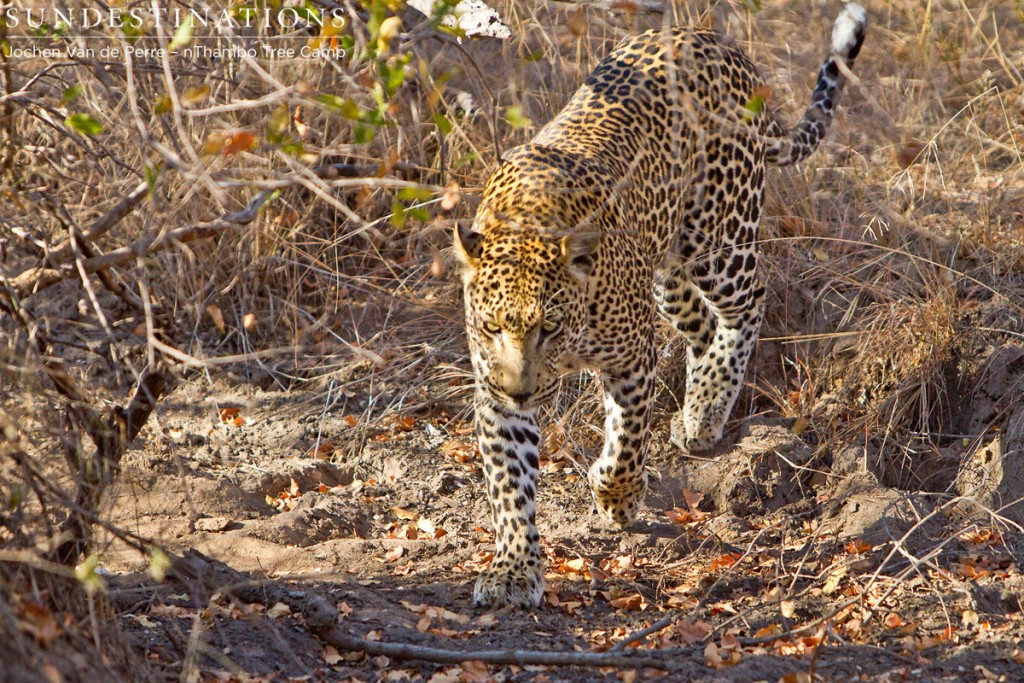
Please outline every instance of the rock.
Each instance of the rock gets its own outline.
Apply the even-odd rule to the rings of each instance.
[[[714,505],[714,509],[740,517],[778,509],[785,505],[801,499],[804,495],[801,485],[801,472],[797,468],[811,459],[811,449],[780,420],[758,420],[745,423],[740,435],[740,440],[732,451],[720,457],[703,459],[695,456],[684,463],[689,487],[708,496]]]
[[[209,532],[222,532],[228,529],[234,522],[226,517],[218,516],[216,517],[206,517],[195,520],[194,525],[195,530]]]
[[[1018,408],[1010,417],[1003,432],[987,445],[975,451],[962,465],[956,481],[956,490],[967,499],[960,508],[971,517],[988,517],[994,513],[1017,524],[1024,524],[1024,408]]]
[[[879,485],[876,477],[871,472],[848,477],[840,483],[833,497],[838,509],[823,525],[823,533],[836,535],[841,539],[861,539],[872,545],[878,545],[890,541],[898,541],[910,532],[903,544],[912,552],[930,545],[933,539],[943,532],[943,518],[925,518],[935,509],[932,501],[925,495],[905,492]]]

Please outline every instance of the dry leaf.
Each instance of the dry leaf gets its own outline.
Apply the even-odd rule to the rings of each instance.
[[[323,658],[325,663],[332,666],[341,662],[343,659],[339,652],[334,646],[329,645],[324,648]]]
[[[220,307],[214,304],[211,304],[206,307],[206,311],[221,334],[226,333],[226,326],[224,317]]]
[[[741,556],[739,553],[728,553],[713,560],[709,568],[710,571],[715,571],[729,568],[735,565]]]
[[[675,623],[676,628],[682,641],[688,645],[703,641],[708,634],[709,630],[707,623],[699,620],[695,621],[688,621],[680,620]]]
[[[609,603],[617,609],[623,609],[633,611],[643,611],[649,606],[644,597],[639,593],[609,599]]]
[[[588,19],[585,7],[581,6],[568,17],[568,27],[572,34],[578,37],[586,36],[588,26]]]
[[[920,162],[920,157],[925,148],[924,144],[917,141],[910,141],[904,143],[899,149],[897,153],[897,162],[902,169],[906,169],[915,164]]]
[[[249,312],[244,315],[242,320],[244,329],[249,332],[254,332],[256,325],[256,317],[253,313]]]
[[[904,621],[900,615],[892,611],[883,618],[883,624],[888,628],[898,628],[904,625]]]
[[[803,417],[797,417],[794,423],[790,430],[792,434],[796,436],[800,436],[806,429],[810,424],[809,420]]]
[[[831,572],[822,589],[822,592],[826,595],[830,595],[837,590],[842,580],[848,572],[848,566],[839,566]]]
[[[397,545],[387,552],[383,558],[387,561],[392,562],[396,561],[404,555],[405,549],[403,546]]]
[[[443,211],[452,211],[461,201],[462,197],[461,189],[458,183],[453,180],[446,187],[441,199],[440,206]]]
[[[41,647],[46,647],[61,634],[61,630],[55,617],[49,609],[42,605],[30,601],[26,601],[19,605],[17,609],[19,630],[34,637]]]
[[[187,107],[193,104],[200,102],[208,97],[211,91],[211,87],[205,84],[197,87],[188,87],[179,95],[179,100],[183,106]]]
[[[398,519],[407,520],[411,520],[413,521],[417,519],[419,515],[414,511],[409,510],[401,508],[396,506],[392,508],[392,511]]]
[[[687,524],[694,521],[694,519],[689,510],[677,507],[670,510],[665,510],[665,515],[672,521],[677,524]]]
[[[252,133],[245,131],[240,131],[233,134],[227,142],[222,151],[224,155],[232,155],[240,152],[249,150],[253,145],[255,141],[255,137]]]
[[[432,257],[429,273],[432,278],[439,279],[443,278],[446,270],[444,258],[439,250],[435,246],[430,246]]]
[[[240,408],[236,407],[227,407],[219,409],[219,417],[221,422],[224,423],[234,422],[235,418],[239,416],[240,412]]]
[[[277,619],[291,614],[291,610],[289,606],[282,602],[278,602],[266,611],[266,616],[271,619]]]
[[[782,632],[780,626],[776,624],[772,624],[764,627],[755,632],[753,637],[758,639],[763,638],[776,636]]]
[[[783,600],[780,604],[780,612],[782,616],[788,619],[794,618],[795,614],[796,604],[794,600]]]
[[[847,553],[852,554],[863,554],[871,551],[874,547],[869,543],[859,538],[850,541],[845,547]]]
[[[687,488],[683,488],[682,494],[687,504],[692,510],[696,510],[705,497],[704,494],[693,491]]]

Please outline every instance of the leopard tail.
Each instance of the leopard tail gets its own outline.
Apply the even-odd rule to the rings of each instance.
[[[846,78],[840,65],[851,69],[863,43],[867,19],[867,14],[863,7],[853,2],[848,2],[839,13],[833,25],[830,54],[821,66],[812,100],[803,117],[792,129],[784,129],[773,117],[767,131],[770,141],[766,155],[767,162],[776,165],[787,165],[801,161],[812,153],[824,137],[836,109]]]

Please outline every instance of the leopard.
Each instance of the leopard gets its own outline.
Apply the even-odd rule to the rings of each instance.
[[[659,314],[685,340],[685,390],[681,408],[670,421],[670,442],[690,453],[709,450],[719,442],[738,395],[761,327],[766,290],[758,273],[759,227],[764,210],[766,166],[794,164],[811,155],[825,135],[864,39],[868,15],[860,5],[848,2],[834,19],[829,53],[820,68],[809,106],[795,127],[783,127],[768,105],[770,90],[746,54],[720,33],[705,28],[677,27],[654,30],[624,39],[600,62],[560,112],[527,143],[504,152],[490,174],[471,223],[456,222],[452,240],[461,275],[469,356],[474,375],[475,429],[496,546],[490,566],[478,577],[472,597],[475,606],[521,608],[537,607],[544,591],[544,568],[535,514],[541,439],[537,413],[557,393],[561,376],[587,371],[599,377],[605,411],[603,448],[587,472],[587,481],[601,522],[622,529],[634,522],[647,490],[646,458],[656,386],[656,321]]]

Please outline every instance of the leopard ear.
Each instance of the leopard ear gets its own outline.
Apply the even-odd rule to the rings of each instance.
[[[483,239],[483,235],[460,223],[454,232],[454,244],[456,253],[463,264],[471,268],[475,268],[482,254]]]
[[[585,232],[581,233],[571,233],[562,238],[560,245],[561,253],[565,263],[571,270],[583,277],[589,276],[594,266],[594,256],[599,245],[601,236],[598,232]]]

